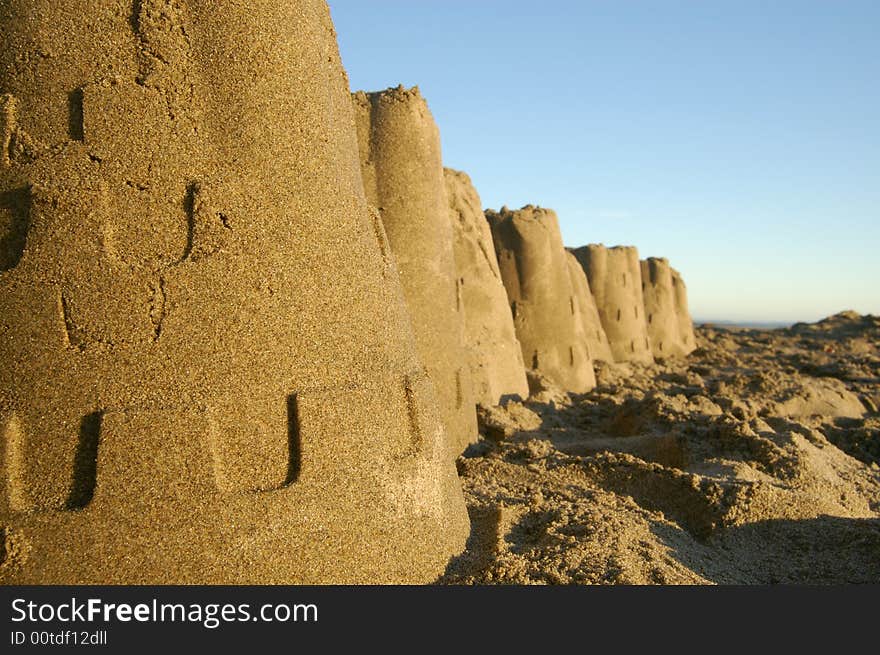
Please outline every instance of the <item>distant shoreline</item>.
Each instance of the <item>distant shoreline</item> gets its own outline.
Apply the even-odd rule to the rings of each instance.
[[[787,328],[794,325],[797,321],[743,321],[721,320],[708,320],[700,319],[694,321],[695,326],[700,327],[742,328],[751,329],[765,329],[769,330]]]

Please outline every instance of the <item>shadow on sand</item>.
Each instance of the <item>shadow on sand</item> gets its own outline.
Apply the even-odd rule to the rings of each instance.
[[[670,549],[670,555],[686,567],[710,581],[721,584],[880,584],[880,519],[867,519],[821,516],[813,519],[772,519],[719,530],[703,544],[694,544],[693,548],[682,546],[682,540],[668,540],[661,529],[653,531]]]

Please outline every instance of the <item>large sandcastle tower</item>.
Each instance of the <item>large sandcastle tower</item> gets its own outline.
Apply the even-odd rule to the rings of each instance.
[[[654,357],[659,358],[681,357],[690,352],[681,333],[681,324],[679,319],[675,287],[671,268],[666,258],[649,258],[640,262],[648,335]]]
[[[689,309],[687,289],[682,277],[677,270],[671,269],[674,292],[676,311],[676,315],[679,326],[679,334],[682,340],[684,347],[685,355],[696,349],[696,341],[693,322]]]
[[[376,93],[357,92],[353,95],[364,187],[369,202],[378,207],[399,271],[421,358],[436,388],[448,435],[456,455],[477,438],[476,411],[464,342],[464,319],[453,250],[453,230],[449,215],[442,164],[439,131],[419,90],[399,87]]]
[[[233,0],[90,0],[18,0],[0,10],[0,222],[2,249],[0,280],[0,522],[5,550],[0,576],[3,583],[251,583],[415,582],[431,580],[464,544],[468,520],[430,382],[422,371],[393,270],[369,216],[361,187],[350,99],[325,0],[289,0],[245,3]]]
[[[512,310],[516,329],[526,366],[537,370],[567,390],[577,393],[589,391],[596,385],[593,365],[588,352],[567,264],[557,217],[553,211],[530,205],[516,211],[503,208],[497,212],[490,210],[485,213],[492,230],[500,271]]]
[[[611,352],[609,341],[602,325],[596,304],[583,269],[573,254],[566,250],[565,254],[566,262],[574,293],[575,305],[583,329],[585,340],[591,359],[607,362],[613,362],[614,358]]]
[[[465,173],[445,168],[444,172],[451,221],[454,235],[454,250],[460,299],[464,307],[466,340],[476,402],[488,405],[497,405],[505,396],[528,397],[528,387],[522,356],[505,290],[501,278],[490,228],[484,216],[479,196],[470,179]]]
[[[611,248],[594,244],[571,250],[586,273],[615,361],[649,363],[653,361],[644,311],[644,302],[641,284],[641,272],[637,248],[629,246],[619,246]]]

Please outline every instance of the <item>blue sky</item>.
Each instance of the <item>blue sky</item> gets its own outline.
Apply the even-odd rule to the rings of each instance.
[[[419,85],[441,129],[445,164],[470,173],[486,207],[538,204],[557,210],[567,246],[596,242],[637,245],[643,256],[667,256],[685,277],[695,318],[764,321],[813,320],[844,309],[880,313],[880,1],[707,1],[329,0],[353,90]]]

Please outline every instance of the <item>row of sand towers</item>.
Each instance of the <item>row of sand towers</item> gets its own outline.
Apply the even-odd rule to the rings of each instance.
[[[636,249],[593,246],[565,251],[554,212],[535,207],[484,213],[466,175],[442,168],[438,129],[417,89],[350,95],[325,1],[120,0],[22,0],[0,10],[0,533],[0,581],[7,583],[231,583],[422,582],[432,580],[463,547],[470,528],[453,460],[477,437],[475,406],[528,395],[527,368],[578,394],[594,387],[593,360],[644,362],[684,354],[695,347],[683,283],[664,259],[638,260]]]

